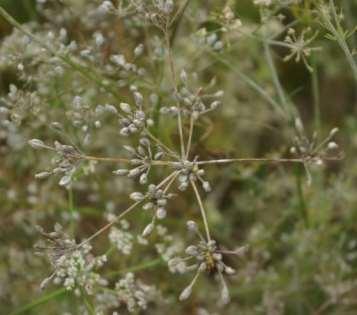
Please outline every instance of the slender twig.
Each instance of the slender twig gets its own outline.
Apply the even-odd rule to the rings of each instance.
[[[115,217],[115,219],[105,225],[89,237],[83,241],[78,245],[77,244],[77,248],[79,248],[88,243],[101,234],[107,230],[135,208],[141,203],[145,200],[141,200],[133,204],[119,215]]]
[[[176,159],[178,159],[179,158],[176,152],[171,149],[160,140],[156,137],[147,129],[145,129],[145,131],[148,137],[150,138],[160,146],[166,150],[168,154],[169,154]]]
[[[184,12],[188,5],[190,0],[185,0],[187,1],[183,2],[181,6],[177,11],[173,17],[170,22],[170,26],[171,26],[175,23],[177,19],[181,18]]]
[[[175,97],[177,101],[178,109],[177,120],[178,118],[178,130],[180,138],[181,156],[183,159],[185,156],[184,140],[183,133],[182,118],[181,109],[181,105],[178,99],[177,98],[178,91],[177,76],[171,47],[170,38],[169,26],[167,24],[165,31],[164,30],[165,36],[165,40],[166,46],[169,65],[173,87],[174,87]]]
[[[201,161],[197,161],[196,164],[201,165],[218,164],[241,163],[252,163],[256,162],[269,163],[299,163],[303,164],[312,160],[312,158],[308,157],[304,157],[302,158],[248,158],[241,158],[223,159],[213,160]],[[319,157],[320,160],[325,161],[338,161],[343,159],[344,157],[342,154],[341,156],[331,157]]]
[[[192,140],[194,125],[194,120],[195,120],[193,116],[194,115],[191,115],[190,122],[189,134],[187,146],[186,153],[186,161],[189,157],[189,153],[190,154]]]
[[[211,239],[208,222],[206,214],[201,197],[198,190],[194,180],[190,180],[192,187],[195,193],[196,198],[199,205],[200,210],[204,225],[207,239],[207,241],[210,241]]]
[[[124,158],[108,157],[101,157],[82,155],[78,155],[80,156],[73,156],[81,159],[93,161],[110,162],[121,163],[125,163],[130,164],[132,160]],[[172,162],[170,161],[152,160],[151,162],[150,160],[150,165],[157,166],[163,166],[172,164]]]
[[[305,163],[312,159],[310,158],[304,157],[302,158],[233,158],[223,159],[207,160],[195,161],[194,163],[198,165],[220,164],[241,163],[252,163],[256,162],[269,163]],[[90,160],[103,162],[126,163],[131,163],[129,159],[105,157],[100,157],[80,155],[68,155],[78,159]],[[158,160],[154,161],[151,161],[151,165],[156,166],[168,166],[175,167],[179,166],[180,162],[172,161],[165,161]],[[318,157],[324,161],[335,161],[342,160],[344,156],[338,156],[334,157]]]
[[[88,243],[101,234],[107,230],[116,223],[129,213],[145,200],[147,198],[143,198],[145,199],[138,201],[133,204],[128,208],[113,219],[112,221],[105,225],[89,237],[83,241],[78,245],[75,247],[79,248]],[[159,183],[157,187],[159,188],[166,184],[172,177],[177,176],[177,172],[173,172],[168,176],[160,183]]]
[[[269,43],[268,42],[263,35],[262,39],[265,57],[267,61],[269,69],[271,73],[273,82],[279,98],[281,108],[287,112],[289,118],[291,118],[291,114],[290,109],[288,107],[290,104],[286,96],[278,75],[278,73],[275,65],[273,59]]]
[[[169,190],[172,184],[173,184],[177,177],[180,173],[179,171],[175,172],[174,171],[174,175],[168,183],[163,191],[165,193]]]

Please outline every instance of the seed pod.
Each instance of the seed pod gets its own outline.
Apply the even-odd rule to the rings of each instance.
[[[29,145],[35,149],[38,149],[47,148],[47,147],[44,142],[38,139],[32,139],[28,142],[29,144]]]
[[[142,236],[145,237],[149,236],[153,231],[155,226],[153,223],[149,223],[151,224],[148,224],[145,228],[142,233]]]
[[[66,186],[70,184],[72,179],[71,175],[68,174],[64,176],[60,179],[59,184],[61,186]]]
[[[136,177],[137,176],[141,173],[142,169],[140,167],[136,167],[138,168],[135,168],[129,171],[128,176],[130,178]]]
[[[129,172],[129,170],[125,169],[119,169],[115,171],[112,172],[116,175],[122,176],[126,176]]]
[[[135,201],[142,201],[145,197],[142,193],[138,192],[134,192],[130,194],[130,198]]]
[[[49,172],[44,171],[46,172],[41,172],[36,174],[35,177],[37,179],[42,179],[47,177],[51,175],[51,173]]]
[[[182,292],[179,297],[179,300],[182,301],[183,301],[189,298],[192,293],[192,287],[191,285],[187,287],[182,291]]]
[[[161,220],[165,218],[167,214],[167,213],[166,209],[161,207],[162,208],[158,208],[158,210],[156,212],[156,217]]]
[[[120,103],[120,107],[124,112],[129,114],[130,112],[131,114],[131,108],[129,104],[125,103]]]
[[[143,185],[147,183],[148,177],[146,173],[143,173],[140,177],[139,181],[141,185],[142,183]]]
[[[198,227],[196,222],[191,220],[189,221],[187,221],[186,225],[188,230],[193,232],[198,231]]]

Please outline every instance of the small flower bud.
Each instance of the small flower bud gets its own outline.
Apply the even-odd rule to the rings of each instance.
[[[151,223],[147,225],[143,231],[142,234],[143,237],[147,237],[148,236],[153,232],[154,228],[154,224],[152,223]]]
[[[130,194],[130,198],[135,201],[142,201],[145,197],[142,193],[138,192],[134,192]]]
[[[188,79],[188,78],[187,74],[185,70],[182,70],[180,74],[180,78],[182,82],[186,83]]]
[[[204,181],[202,185],[203,189],[207,192],[210,192],[211,191],[211,187],[209,182],[205,181],[205,183]]]
[[[221,102],[219,101],[215,101],[211,103],[210,106],[211,109],[215,109],[219,107],[221,104]]]
[[[59,184],[61,186],[67,186],[71,183],[72,179],[71,175],[66,175],[64,176],[60,179]]]
[[[137,176],[141,173],[141,169],[142,168],[139,167],[135,168],[129,171],[128,176],[130,178],[132,178]]]
[[[51,175],[51,173],[49,172],[44,171],[46,172],[42,172],[35,174],[35,178],[38,179],[42,179],[47,177]]]
[[[38,139],[33,139],[28,142],[30,146],[34,148],[34,149],[38,149],[47,148],[47,147],[44,142]]]
[[[182,292],[179,297],[179,300],[182,301],[183,301],[189,298],[192,293],[192,287],[191,285],[187,287],[182,291]]]
[[[131,108],[129,104],[125,103],[120,103],[120,108],[126,113],[131,113]]]
[[[330,137],[333,137],[339,130],[339,128],[335,127],[337,128],[333,128],[330,132]]]
[[[185,253],[191,256],[196,256],[198,254],[198,250],[196,246],[192,245],[191,245],[187,247],[185,251]]]
[[[156,217],[161,220],[165,218],[167,214],[167,212],[165,208],[159,208],[156,212]]]
[[[126,169],[119,169],[115,171],[112,172],[116,175],[123,176],[125,176],[130,172]]]
[[[142,183],[143,185],[147,183],[148,177],[146,173],[143,173],[140,177],[139,181],[141,185]]]
[[[144,46],[143,44],[139,44],[134,50],[134,54],[136,58],[137,57],[141,55],[142,55],[142,54],[144,50]]]
[[[224,270],[226,274],[230,275],[235,274],[235,270],[232,268],[228,266],[226,266]]]
[[[189,221],[187,221],[186,225],[188,230],[194,232],[198,230],[198,228],[197,223],[191,220]]]
[[[329,142],[328,145],[328,149],[330,150],[334,150],[338,148],[338,147],[337,143],[333,142]]]

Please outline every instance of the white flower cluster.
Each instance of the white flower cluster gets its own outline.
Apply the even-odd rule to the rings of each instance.
[[[134,237],[130,232],[128,232],[129,227],[130,227],[128,222],[124,220],[123,220],[119,223],[121,223],[121,229],[120,229],[116,227],[112,227],[109,234],[109,239],[112,244],[121,252],[125,255],[129,255],[131,252],[133,247],[133,243]]]
[[[317,133],[314,134],[311,141],[306,135],[302,123],[300,119],[295,119],[295,125],[297,132],[297,136],[294,137],[294,146],[290,150],[291,153],[299,157],[304,159],[308,163],[313,163],[319,165],[323,164],[323,160],[328,160],[330,156],[336,157],[336,152],[339,148],[338,144],[333,140],[339,130],[338,128],[333,128],[330,132],[326,138],[319,142],[317,137]]]
[[[68,145],[64,145],[55,140],[54,147],[49,146],[45,144],[42,140],[37,139],[33,139],[28,142],[35,149],[45,149],[50,150],[56,152],[58,157],[54,161],[56,167],[49,171],[40,172],[34,176],[40,179],[45,178],[51,175],[63,174],[59,182],[59,186],[67,186],[71,184],[73,176],[77,169],[78,165],[80,162],[79,158],[80,154],[77,149],[72,146]]]
[[[124,304],[131,313],[139,310],[143,310],[147,309],[148,303],[157,300],[158,296],[158,291],[154,286],[150,286],[145,284],[140,281],[136,280],[133,273],[127,273],[124,278],[118,281],[115,286],[115,292],[120,302],[120,304]]]
[[[143,109],[144,99],[143,95],[139,92],[135,86],[131,86],[131,91],[132,91],[135,103],[135,108],[133,109],[129,104],[125,103],[120,103],[120,107],[124,114],[120,120],[121,127],[120,134],[124,136],[127,136],[142,130],[144,127],[153,125],[152,119],[146,117],[146,114]]]
[[[167,262],[173,257],[182,251],[183,247],[183,244],[181,239],[180,238],[176,238],[172,235],[168,233],[168,229],[165,227],[161,225],[157,225],[156,230],[158,235],[160,239],[155,245],[155,247],[157,251],[160,255],[163,260]]]
[[[73,290],[78,296],[80,293],[83,288],[89,295],[93,294],[97,287],[102,287],[107,285],[107,281],[94,271],[99,268],[102,267],[107,260],[106,255],[95,257],[90,253],[92,248],[89,244],[85,244],[79,248],[76,243],[67,236],[60,225],[56,223],[54,232],[48,233],[39,228],[40,233],[44,236],[47,244],[37,244],[36,248],[47,255],[54,269],[54,272],[42,282],[41,287],[45,287],[51,280],[56,284],[61,284],[68,290]]]
[[[196,274],[191,282],[182,292],[180,296],[180,300],[186,300],[191,295],[193,286],[194,286],[200,274],[205,272],[217,274],[221,287],[221,295],[220,302],[223,304],[227,304],[230,299],[228,288],[225,280],[223,276],[224,274],[231,275],[235,273],[235,270],[223,262],[223,254],[233,254],[238,255],[245,251],[245,247],[241,247],[236,252],[220,250],[215,240],[205,240],[203,236],[200,232],[197,225],[194,221],[188,221],[187,226],[188,230],[195,233],[199,237],[200,241],[197,245],[191,245],[187,247],[185,251],[186,255],[185,257],[175,257],[169,260],[168,264],[170,272],[177,273],[184,273],[194,271],[196,271]]]
[[[198,43],[200,47],[205,47],[212,50],[217,52],[221,51],[224,47],[224,43],[216,32],[212,33],[208,32],[206,28],[200,28],[194,35],[194,40]]]
[[[204,169],[198,167],[200,166],[195,162],[186,161],[182,162],[177,162],[176,167],[180,172],[180,174],[178,178],[179,180],[179,190],[184,191],[186,190],[189,185],[190,181],[197,181],[197,180],[201,183],[202,187],[206,192],[210,192],[211,190],[211,186],[209,182],[205,180],[204,181],[203,175],[204,177],[205,173]]]
[[[148,180],[149,173],[151,169],[152,163],[154,161],[160,160],[165,154],[161,147],[157,146],[155,148],[152,148],[151,142],[147,137],[143,137],[139,139],[139,146],[136,148],[126,145],[123,147],[130,153],[131,157],[130,163],[134,167],[131,169],[119,169],[113,172],[115,174],[121,176],[126,176],[129,178],[139,178],[140,184],[147,184]]]
[[[96,286],[102,287],[108,285],[107,281],[94,271],[96,269],[103,266],[107,259],[106,256],[102,256],[94,258],[89,255],[91,247],[87,245],[82,247],[81,250],[77,250],[67,255],[63,255],[58,259],[53,282],[56,284],[61,284],[68,290],[75,290],[76,294],[80,294],[80,290],[76,290],[78,288],[84,288],[89,296],[94,293]]]
[[[168,113],[173,115],[177,115],[180,110],[183,115],[191,116],[195,119],[199,119],[199,116],[207,113],[220,107],[221,103],[220,99],[224,95],[224,91],[219,91],[211,93],[208,91],[216,84],[215,80],[211,81],[210,85],[205,88],[201,88],[201,87],[194,91],[191,90],[192,82],[190,82],[189,77],[186,72],[182,69],[180,77],[182,85],[179,88],[178,92],[175,97],[176,97],[177,101],[181,104],[180,108],[178,106],[164,107],[161,108],[161,113],[166,114]]]

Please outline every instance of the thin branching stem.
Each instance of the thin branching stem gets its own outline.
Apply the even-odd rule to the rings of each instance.
[[[88,243],[101,234],[107,230],[116,223],[129,213],[134,209],[141,203],[144,201],[142,200],[133,204],[128,208],[117,216],[116,216],[114,220],[105,225],[89,237],[82,242],[77,246],[79,248]]]
[[[132,160],[124,158],[108,157],[100,157],[84,155],[80,155],[78,156],[73,156],[75,157],[86,160],[93,161],[106,162],[123,163],[130,164]],[[150,161],[150,165],[157,166],[162,166],[169,165],[173,162],[169,161],[154,160]]]
[[[158,144],[160,146],[166,150],[168,154],[169,154],[176,159],[178,159],[178,156],[176,152],[171,149],[160,140],[156,137],[147,129],[145,131],[148,137]]]
[[[194,125],[195,120],[193,115],[191,115],[190,122],[189,133],[187,145],[186,154],[186,161],[189,157],[189,156],[191,148],[192,140]]]
[[[101,234],[107,230],[116,223],[129,213],[134,209],[140,204],[143,203],[146,198],[142,200],[138,201],[133,204],[128,208],[113,219],[112,221],[105,225],[93,234],[78,245],[77,244],[77,248],[79,248],[88,243]],[[159,183],[157,187],[159,188],[163,186],[174,177],[177,176],[177,172],[173,172],[168,176],[161,182]]]
[[[204,225],[207,239],[207,241],[211,241],[209,226],[205,209],[204,208],[202,200],[200,195],[196,184],[194,180],[190,180],[192,188],[193,188],[197,201],[199,205],[200,210]]]
[[[167,52],[168,61],[170,70],[172,83],[174,88],[175,98],[177,98],[178,91],[177,76],[171,47],[169,27],[168,24],[164,32]],[[177,115],[178,125],[178,130],[180,139],[181,157],[184,158],[185,156],[185,149],[184,145],[183,128],[182,120],[181,105],[180,103],[177,99],[178,111]]]
[[[270,45],[268,41],[262,35],[262,40],[264,51],[265,57],[267,61],[268,66],[272,76],[273,83],[277,92],[280,104],[281,109],[287,114],[290,119],[291,115],[290,108],[287,107],[290,105],[289,101],[286,96],[278,75],[278,72],[275,65],[270,47]]]
[[[201,161],[197,161],[196,164],[200,165],[219,164],[240,163],[252,163],[256,162],[265,163],[298,163],[303,164],[310,161],[311,159],[312,158],[308,158],[304,157],[305,158],[290,158],[292,159],[286,158],[243,158],[221,159],[213,160]],[[329,158],[325,157],[320,157],[318,158],[324,161],[337,161],[343,159],[342,155],[337,157],[333,157]]]

